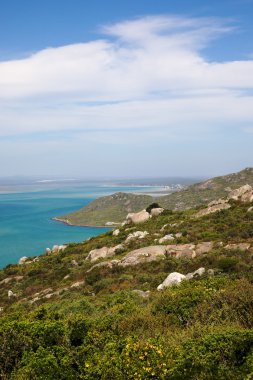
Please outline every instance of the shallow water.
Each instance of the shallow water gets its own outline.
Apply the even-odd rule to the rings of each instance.
[[[55,244],[59,245],[70,242],[79,242],[109,230],[105,228],[81,227],[76,227],[68,226],[52,220],[53,217],[63,215],[73,211],[79,209],[98,197],[110,194],[119,191],[140,191],[140,187],[129,186],[111,187],[100,184],[89,184],[85,183],[71,184],[58,184],[30,185],[26,188],[16,187],[17,191],[15,194],[15,186],[11,188],[11,193],[0,193],[0,268],[12,263],[18,262],[19,258],[23,256],[32,256],[42,254],[47,247],[51,247]],[[155,188],[146,188],[145,191],[151,191]]]

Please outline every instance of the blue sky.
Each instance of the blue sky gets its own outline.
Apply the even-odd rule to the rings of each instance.
[[[0,160],[5,163],[1,170],[0,176],[16,175],[103,176],[133,177],[139,176],[214,175],[239,170],[246,166],[253,166],[252,150],[253,132],[253,0],[191,1],[138,0],[121,2],[117,1],[46,0],[0,1]]]

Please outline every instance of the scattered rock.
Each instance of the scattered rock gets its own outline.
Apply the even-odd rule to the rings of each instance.
[[[166,254],[172,256],[176,258],[187,257],[192,258],[196,256],[195,248],[195,244],[176,244],[174,245],[167,245],[166,248]]]
[[[181,238],[182,237],[182,233],[176,233],[175,236],[177,238]]]
[[[29,301],[31,304],[32,304],[40,300],[42,298],[39,298],[38,296]]]
[[[74,258],[72,261],[71,259],[71,264],[74,266],[78,266],[78,264],[76,260]]]
[[[167,287],[171,287],[170,286],[179,284],[184,280],[186,279],[186,276],[177,272],[172,272],[174,273],[169,274],[165,280],[157,287],[157,290],[162,290]]]
[[[196,256],[208,253],[213,249],[213,242],[201,242],[203,243],[198,243],[196,246],[195,253],[196,251]]]
[[[128,253],[118,264],[119,266],[123,266],[123,267],[127,266],[136,265],[140,263],[155,261],[160,259],[164,259],[165,257],[166,247],[164,246],[151,246],[143,248],[137,249]]]
[[[207,273],[208,273],[209,276],[214,276],[215,273],[213,269],[208,269]]]
[[[199,276],[203,276],[205,273],[205,269],[206,268],[202,267],[193,272],[193,276],[198,275]]]
[[[53,253],[59,253],[60,251],[64,251],[67,247],[67,245],[54,245],[51,251]]]
[[[189,280],[195,277],[196,276],[203,276],[205,272],[205,268],[202,267],[191,273],[186,274],[188,275],[184,275],[180,273],[176,272],[174,272],[168,275],[166,279],[164,280],[162,284],[160,284],[157,288],[158,290],[162,290],[167,287],[169,287],[173,285],[177,285],[181,283],[184,280]]]
[[[118,264],[121,261],[119,260],[110,260],[112,261],[107,261],[101,262],[92,266],[86,273],[88,273],[92,271],[97,268],[104,267],[109,267],[110,269],[114,266]]]
[[[121,244],[118,245],[110,248],[106,247],[104,247],[90,251],[86,259],[87,260],[91,260],[89,261],[93,262],[101,258],[106,258],[114,256],[116,253],[120,253],[121,252],[125,249],[123,245]]]
[[[168,225],[169,224],[165,224],[160,230],[162,232],[165,230]]]
[[[0,312],[3,312],[4,308],[5,307],[0,307]]]
[[[120,245],[115,246],[113,249],[116,255],[117,254],[122,252],[126,249],[125,248],[123,244],[118,244]]]
[[[120,232],[120,231],[121,230],[117,229],[113,231],[112,235],[114,236],[118,236]]]
[[[85,281],[83,280],[81,281],[79,281],[74,283],[69,287],[73,288],[78,287],[84,284]]]
[[[253,206],[252,206],[248,208],[247,212],[252,212],[253,210]]]
[[[12,290],[8,290],[8,298],[16,297],[17,296]]]
[[[126,218],[127,223],[139,224],[140,223],[146,222],[150,218],[150,214],[145,210],[143,210],[137,213],[129,213]]]
[[[238,250],[245,251],[249,249],[251,245],[250,243],[236,243],[238,244],[234,243],[236,244],[227,244],[224,248],[227,250]]]
[[[115,251],[114,248],[102,247],[102,248],[91,250],[93,251],[90,251],[86,259],[87,260],[91,260],[89,261],[93,262],[101,258],[106,258],[111,257],[115,255]]]
[[[141,239],[145,238],[145,237],[150,234],[146,231],[138,231],[134,232],[128,235],[125,241],[125,243],[129,243],[132,240],[137,239],[135,238]]]
[[[163,213],[164,209],[162,208],[154,208],[152,209],[151,209],[150,213],[152,217],[155,216],[157,216]]]
[[[67,275],[63,278],[65,280],[71,277],[70,276],[69,274]]]
[[[53,254],[54,253],[58,253],[59,250],[59,246],[58,245],[54,245],[52,249]]]
[[[45,249],[46,254],[51,254],[52,252],[50,248],[46,248],[46,251]]]
[[[27,261],[28,257],[24,256],[20,258],[18,264],[21,265],[22,265]]]
[[[163,237],[159,239],[159,244],[161,244],[165,242],[170,240],[170,241],[175,239],[173,235],[174,234],[170,234],[166,235]]]
[[[0,282],[0,285],[7,284],[12,281],[17,281],[17,282],[22,280],[23,278],[23,276],[13,276],[15,277],[10,277],[6,278]]]

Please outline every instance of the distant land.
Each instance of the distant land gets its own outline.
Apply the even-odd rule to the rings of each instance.
[[[132,194],[119,192],[112,195],[99,198],[95,200],[83,208],[74,212],[64,215],[56,217],[56,220],[72,225],[85,226],[104,226],[110,223],[121,223],[124,219],[127,213],[140,211],[152,203],[157,202],[162,207],[173,210],[182,210],[202,205],[207,203],[215,199],[226,196],[228,192],[245,184],[253,185],[253,168],[249,167],[239,172],[212,178],[193,184],[190,180],[180,181],[184,188],[174,188],[166,195],[154,196],[143,194]],[[146,182],[140,180],[138,184],[142,184]],[[158,179],[151,182],[158,184]],[[167,184],[164,180],[160,183]]]

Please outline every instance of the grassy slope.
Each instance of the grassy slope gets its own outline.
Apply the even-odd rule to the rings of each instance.
[[[105,223],[110,221],[115,222],[122,222],[125,216],[130,212],[136,212],[141,210],[149,205],[152,201],[152,197],[145,195],[141,195],[129,194],[120,192],[109,196],[102,197],[92,202],[81,210],[59,217],[63,219],[68,219],[72,224],[81,225],[87,225],[98,226],[105,225]]]
[[[252,300],[253,296],[253,250],[245,252],[226,250],[218,243],[245,242],[253,243],[253,216],[246,211],[250,205],[233,202],[230,209],[198,219],[192,219],[195,210],[167,212],[137,227],[150,233],[145,239],[133,241],[127,250],[115,258],[123,257],[129,250],[153,244],[157,233],[161,236],[167,233],[185,232],[183,237],[177,239],[177,243],[212,241],[216,244],[212,252],[192,259],[177,259],[169,257],[161,261],[125,268],[99,268],[87,273],[92,264],[85,259],[91,249],[106,246],[113,246],[122,242],[130,232],[123,226],[118,237],[109,232],[79,244],[71,244],[64,253],[40,257],[39,261],[23,266],[11,265],[0,272],[0,281],[9,276],[24,276],[21,281],[0,285],[0,304],[5,310],[1,313],[0,342],[0,378],[16,380],[43,379],[53,380],[64,379],[117,379],[157,379],[190,380],[219,379],[240,380],[252,378],[253,322]],[[215,271],[215,277],[195,279],[160,293],[155,289],[171,271],[188,273],[202,266]],[[67,289],[58,295],[32,304],[28,301],[37,293],[48,288],[54,290]],[[143,298],[132,292],[136,289],[150,292],[149,298]],[[79,280],[84,280],[84,285],[71,289],[70,285]],[[7,292],[10,288],[18,295],[8,301]],[[160,229],[165,224],[169,224],[161,235]],[[71,263],[75,258],[77,266]]]
[[[225,176],[217,177],[207,181],[189,186],[188,188],[171,194],[154,199],[148,196],[122,193],[118,193],[111,196],[100,198],[96,200],[80,210],[67,215],[61,216],[60,218],[69,220],[72,224],[83,225],[101,226],[109,221],[118,222],[122,222],[128,212],[135,212],[147,207],[153,201],[157,202],[163,207],[167,209],[177,210],[181,210],[207,203],[220,197],[226,196],[229,188],[233,189],[237,188],[246,183],[253,185],[253,168],[249,168],[237,173],[230,174]]]

